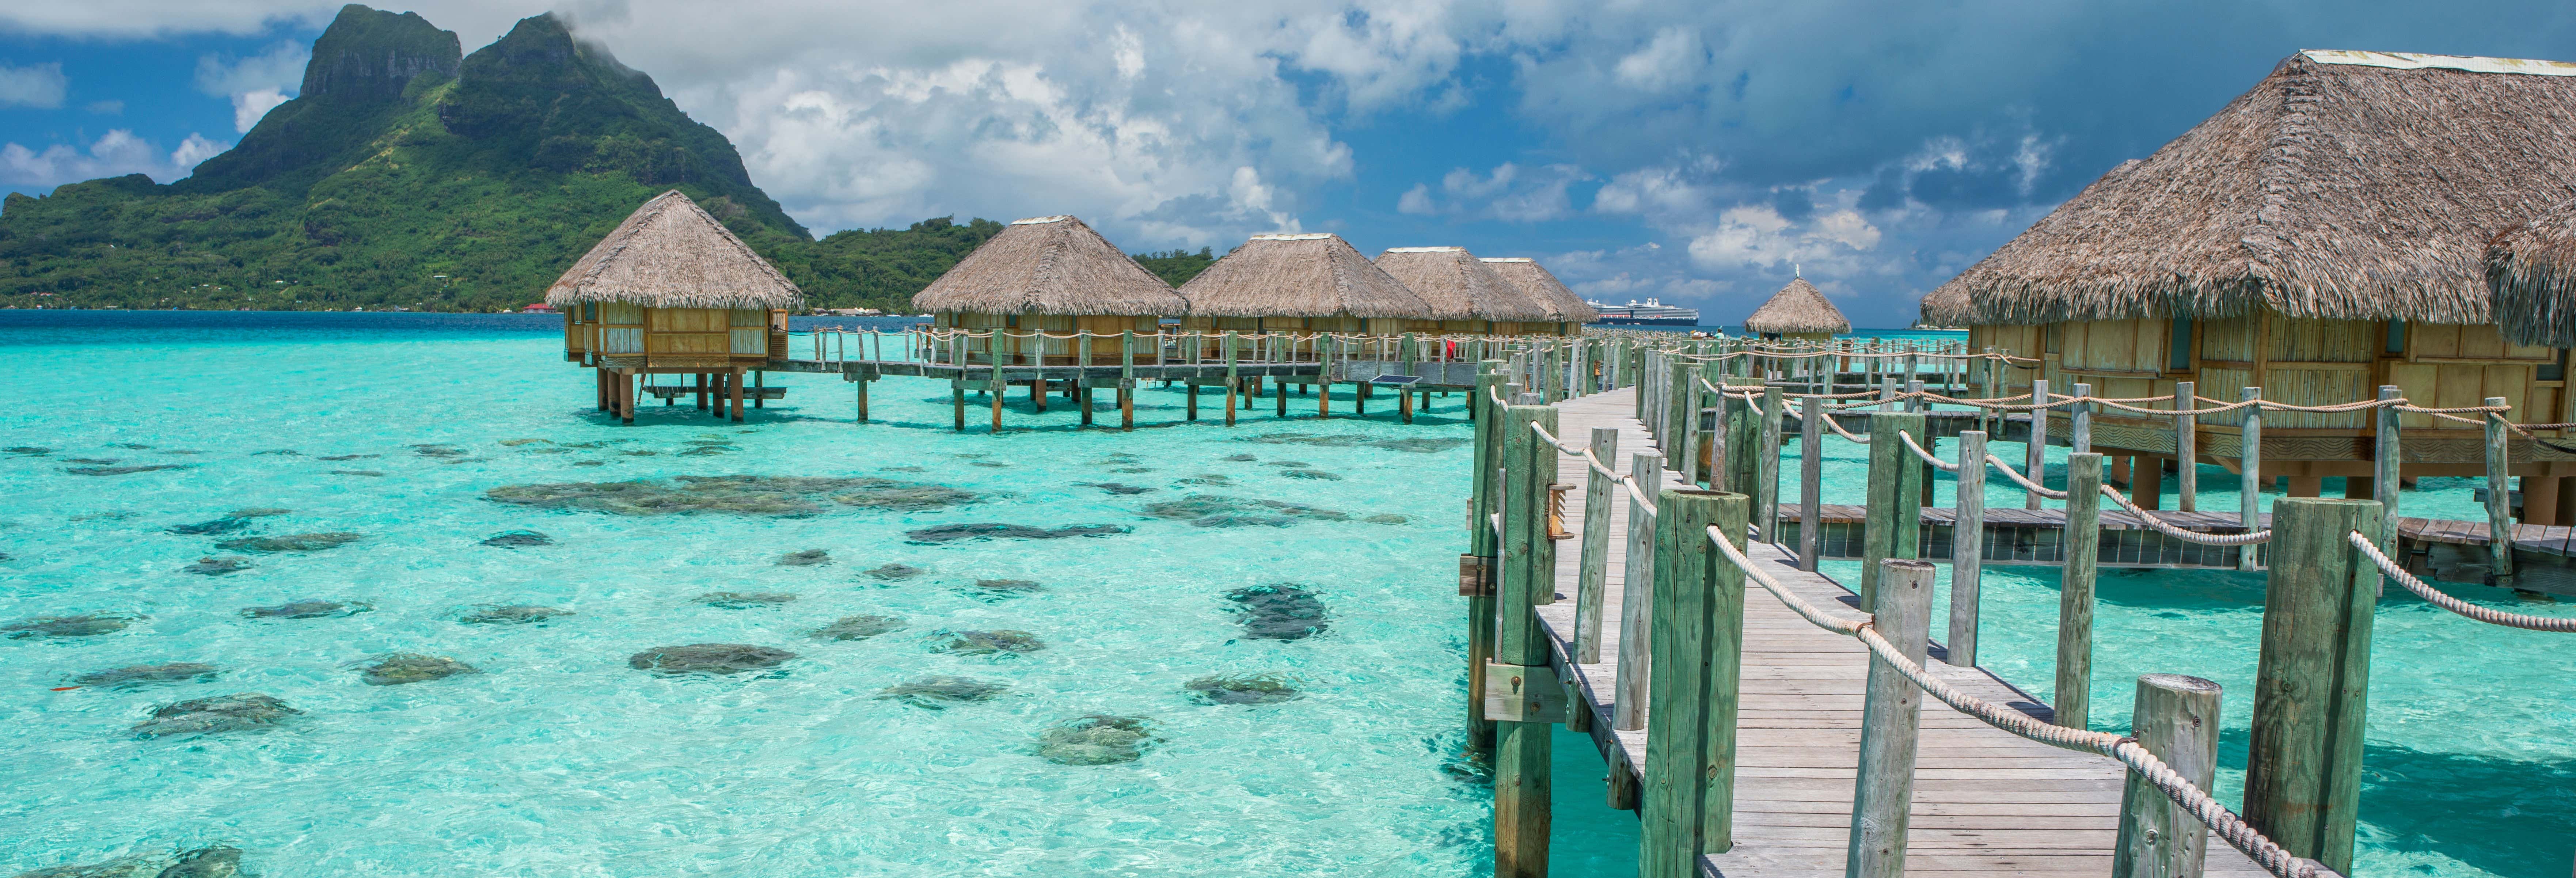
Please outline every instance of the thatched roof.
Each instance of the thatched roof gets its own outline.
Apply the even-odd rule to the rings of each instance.
[[[1850,332],[1851,324],[1821,291],[1800,277],[1793,280],[1745,319],[1744,326],[1747,332],[1758,334],[1841,334]]]
[[[1462,247],[1410,247],[1387,249],[1373,262],[1424,299],[1440,319],[1474,319],[1508,321],[1541,322],[1552,320],[1549,308],[1497,273]]]
[[[1236,317],[1302,317],[1427,318],[1433,309],[1406,286],[1377,267],[1337,235],[1327,233],[1259,234],[1194,277],[1179,289],[1193,315]]]
[[[1926,299],[1924,319],[1940,323],[2026,324],[2187,314],[2208,317],[2243,315],[2260,306],[2294,317],[2474,324],[2494,319],[2482,259],[2490,235],[2563,199],[2576,182],[2576,65],[2550,62],[2309,50],[2284,60],[2256,87],[2141,162],[2115,169]]]
[[[2576,201],[2504,230],[2491,241],[2486,254],[2486,277],[2504,334],[2516,343],[2576,348]]]
[[[1529,258],[1498,257],[1479,259],[1488,267],[1547,308],[1553,321],[1587,323],[1600,319],[1598,311],[1574,293],[1549,271]]]
[[[958,313],[1068,315],[1179,315],[1188,305],[1168,283],[1145,269],[1079,219],[1068,215],[1016,220],[914,296],[913,307],[925,313]]]
[[[649,200],[575,263],[546,291],[544,302],[557,308],[584,302],[627,302],[662,308],[792,309],[801,306],[803,295],[797,287],[723,225],[675,189]]]

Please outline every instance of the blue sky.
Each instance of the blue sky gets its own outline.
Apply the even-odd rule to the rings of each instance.
[[[817,233],[939,217],[1081,214],[1129,250],[1231,246],[1253,232],[1338,231],[1362,249],[1457,243],[1487,256],[1536,256],[1582,292],[1614,302],[1657,295],[1732,322],[1801,270],[1863,327],[1904,326],[1918,298],[2123,159],[2142,157],[2247,89],[2282,58],[2304,47],[2576,59],[2576,8],[2544,3],[2105,2],[1789,3],[1515,0],[1384,3],[983,2],[881,4],[810,0],[711,5],[691,0],[441,0],[409,7],[477,49],[522,16],[555,10],[737,144],[755,181]],[[337,6],[272,0],[97,0],[0,7],[0,187],[39,195],[62,183],[125,172],[176,180],[295,90],[306,48]]]

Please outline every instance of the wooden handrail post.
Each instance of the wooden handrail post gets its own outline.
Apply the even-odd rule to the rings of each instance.
[[[2176,458],[2178,481],[2177,510],[2185,512],[2196,512],[2197,468],[2197,416],[2187,413],[2196,408],[2196,382],[2176,382],[2174,408],[2185,413],[2175,415]]]
[[[1762,399],[1755,469],[1752,479],[1753,493],[1753,524],[1759,531],[1763,542],[1777,545],[1780,541],[1778,506],[1784,406],[1783,390],[1775,386],[1765,389]]]
[[[1613,728],[1624,732],[1643,729],[1651,672],[1651,646],[1655,519],[1642,501],[1631,498],[1622,588],[1621,642],[1614,697]],[[1629,474],[1650,496],[1660,491],[1663,479],[1662,458],[1652,453],[1633,452]]]
[[[2091,412],[2094,404],[2087,402],[2075,404],[2070,410],[2070,453],[2086,453],[2091,451]],[[2090,396],[2092,387],[2087,383],[2074,383],[2072,387],[2072,395],[2079,398]]]
[[[1678,358],[1668,360],[1667,411],[1664,422],[1667,439],[1663,447],[1666,452],[1666,469],[1681,471],[1684,482],[1696,482],[1696,463],[1689,458],[1696,450],[1693,440],[1697,432],[1698,408],[1697,374],[1689,362]]]
[[[2026,436],[2025,474],[2034,484],[2046,485],[2047,440],[2049,431],[2049,410],[2043,407],[2030,410],[2029,429]],[[2049,401],[2048,381],[2044,378],[2033,378],[2032,383],[2031,405],[2046,406]],[[2025,503],[2027,509],[2041,509],[2043,498],[2035,492],[2026,492]]]
[[[1882,561],[1890,559],[1919,559],[1920,501],[1927,468],[1895,435],[1901,431],[1919,437],[1924,433],[1925,416],[1916,413],[1872,412],[1867,415],[1870,434],[1861,584],[1858,590],[1861,610],[1873,611]]]
[[[1952,533],[1952,568],[1947,636],[1947,663],[1965,668],[1975,666],[1981,609],[1981,586],[1987,433],[1970,429],[1959,435],[1957,494]]]
[[[1698,878],[1700,855],[1730,850],[1735,761],[1734,753],[1742,640],[1744,574],[1711,545],[1708,530],[1713,526],[1739,545],[1744,544],[1750,497],[1726,492],[1669,489],[1658,492],[1655,555],[1651,692],[1641,806],[1640,878]]]
[[[1135,388],[1135,365],[1134,348],[1136,336],[1134,330],[1128,329],[1121,332],[1121,373],[1118,397],[1121,414],[1121,430],[1132,430],[1134,425],[1134,413],[1133,396]]]
[[[1800,490],[1801,528],[1797,553],[1802,570],[1813,571],[1817,569],[1817,556],[1821,543],[1821,473],[1824,454],[1822,443],[1823,428],[1821,407],[1823,400],[1810,396],[1801,399],[1801,424],[1800,431],[1801,453]]]
[[[1583,524],[1578,583],[1575,647],[1576,661],[1585,665],[1601,661],[1600,643],[1606,599],[1606,557],[1610,547],[1610,527],[1616,484],[1611,477],[1588,467],[1583,506]],[[1614,428],[1592,428],[1589,451],[1606,466],[1615,465],[1618,430]]]
[[[2260,501],[2262,492],[2261,457],[2262,410],[2258,404],[2243,408],[2244,415],[2240,430],[2239,456],[2240,466],[2240,525],[2247,532],[2261,530]],[[2250,572],[2257,569],[2263,549],[2258,545],[2239,546],[2238,570]],[[2247,387],[2240,390],[2240,401],[2260,401],[2263,391],[2262,387]]]
[[[2491,569],[2491,583],[2500,587],[2510,587],[2514,575],[2512,549],[2516,530],[2511,519],[2510,451],[2506,417],[2504,412],[2489,412],[2485,419],[2485,456],[2487,488],[2486,509],[2489,527],[2488,551]],[[2510,402],[2501,396],[2484,399],[2485,406],[2505,406]]]
[[[1554,587],[1554,543],[1548,532],[1549,485],[1556,480],[1558,450],[1529,429],[1534,424],[1556,432],[1559,411],[1545,405],[1513,405],[1504,411],[1504,472],[1501,570],[1496,597],[1495,663],[1483,679],[1488,690],[1501,684],[1498,671],[1527,682],[1524,691],[1532,697],[1557,687],[1549,668],[1549,645],[1534,613],[1535,605],[1551,601]],[[1539,717],[1497,723],[1494,765],[1495,875],[1499,878],[1543,878],[1547,873],[1551,799],[1552,721]]]
[[[2093,622],[2099,548],[2099,513],[2104,456],[2094,452],[2070,453],[2067,466],[2065,524],[2060,536],[2063,560],[2057,645],[2054,705],[2057,725],[2085,729],[2089,714]]]
[[[2351,871],[2362,765],[2370,646],[2379,572],[2347,543],[2349,532],[2376,534],[2383,514],[2374,501],[2284,497],[2273,507],[2273,560],[2266,580],[2264,621],[2252,711],[2243,813],[2247,822],[2294,855],[2314,859],[2339,872]]]
[[[2203,790],[2212,789],[2219,737],[2222,693],[2219,684],[2202,678],[2171,674],[2145,674],[2137,680],[2130,735],[2184,780]],[[2208,837],[2207,827],[2135,772],[2128,772],[2125,782],[2114,852],[2113,878],[2199,878],[2203,873]]]
[[[1846,878],[1899,878],[1903,876],[1923,693],[1886,660],[1873,654],[1865,687],[1861,740],[1846,858]],[[1903,655],[1920,665],[1928,652],[1928,620],[1936,565],[1918,560],[1888,559],[1877,562],[1880,600],[1872,611],[1874,629]]]
[[[2402,443],[2401,414],[2394,405],[2383,405],[2377,412],[2374,446],[2374,470],[2373,499],[2382,505],[2383,531],[2376,536],[2384,553],[2395,557],[2401,480]],[[2384,385],[2379,388],[2379,400],[2386,401],[2402,398],[2403,389],[2398,386]]]
[[[1494,654],[1494,597],[1500,547],[1499,535],[1489,521],[1500,509],[1500,471],[1502,466],[1501,409],[1492,404],[1492,395],[1502,379],[1499,362],[1490,360],[1479,363],[1478,387],[1469,401],[1470,408],[1480,413],[1475,423],[1475,476],[1470,490],[1470,555],[1462,560],[1462,591],[1468,592],[1467,611],[1470,693],[1482,693],[1485,668]],[[1484,716],[1482,697],[1470,697],[1468,708],[1470,748],[1479,752],[1489,751],[1494,743],[1495,724]]]

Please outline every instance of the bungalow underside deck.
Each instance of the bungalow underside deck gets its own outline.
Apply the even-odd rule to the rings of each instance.
[[[1726,878],[1824,878],[1843,874],[1857,768],[1868,652],[1858,641],[1815,628],[1757,586],[1748,584],[1744,622],[1733,847],[1702,858],[1701,873]],[[2108,758],[2062,750],[2019,738],[1928,699],[1924,703],[1905,864],[1908,874],[1950,873],[2028,876],[2098,876],[2110,873],[2125,768]],[[1615,791],[1643,773],[1648,734],[1611,727],[1620,626],[1603,625],[1600,663],[1573,661],[1580,552],[1559,551],[1556,591],[1568,597],[1535,610],[1551,647],[1551,665],[1569,689],[1570,728],[1589,733],[1613,772]],[[1619,429],[1619,458],[1656,447],[1632,414],[1632,389],[1559,402],[1559,436],[1584,437],[1595,427]],[[1818,605],[1860,617],[1853,593],[1825,575],[1797,570],[1792,556],[1777,547],[1757,543],[1747,554],[1785,585]],[[1971,694],[2044,720],[2054,716],[2047,706],[1982,668],[1949,666],[1937,642],[1929,666],[1937,676]],[[1627,503],[1615,503],[1612,518],[1605,581],[1619,583],[1625,569]],[[2239,877],[2267,874],[2237,852],[2212,839],[2207,874]],[[1621,588],[1607,588],[1603,619],[1622,619]],[[1578,534],[1587,526],[1579,504],[1566,505],[1566,528]],[[1587,465],[1579,455],[1559,458],[1559,473],[1582,473]],[[1677,475],[1668,475],[1663,487],[1684,487]]]
[[[774,371],[841,375],[848,381],[872,380],[889,375],[946,379],[973,387],[992,383],[998,367],[1002,384],[1022,384],[1041,379],[1088,387],[1116,387],[1129,380],[1186,381],[1195,384],[1220,384],[1231,374],[1239,378],[1263,377],[1282,383],[1370,382],[1387,375],[1417,378],[1408,385],[1415,389],[1470,390],[1475,389],[1477,364],[1469,362],[1416,362],[1373,360],[1336,360],[1328,363],[1306,362],[1204,362],[1192,364],[1081,365],[1061,364],[958,364],[887,360],[811,360],[785,359],[771,361],[766,368]]]

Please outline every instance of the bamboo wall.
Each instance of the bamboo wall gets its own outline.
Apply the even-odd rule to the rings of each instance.
[[[1044,365],[1074,365],[1081,359],[1078,339],[1015,337],[1001,334],[1040,331],[1061,337],[1080,331],[1102,336],[1134,331],[1139,337],[1133,343],[1136,359],[1151,363],[1155,350],[1153,339],[1161,319],[1151,315],[1009,315],[982,313],[942,313],[934,316],[934,328],[961,328],[976,332],[1002,331],[991,337],[967,339],[968,362],[980,364],[998,361],[1006,365],[1037,365],[1042,343]],[[1117,365],[1123,362],[1119,342],[1116,338],[1092,338],[1090,365]]]
[[[785,312],[756,309],[702,309],[650,308],[631,302],[582,303],[565,311],[566,359],[579,361],[586,356],[640,361],[619,368],[729,368],[758,366],[777,355],[785,333]]]

